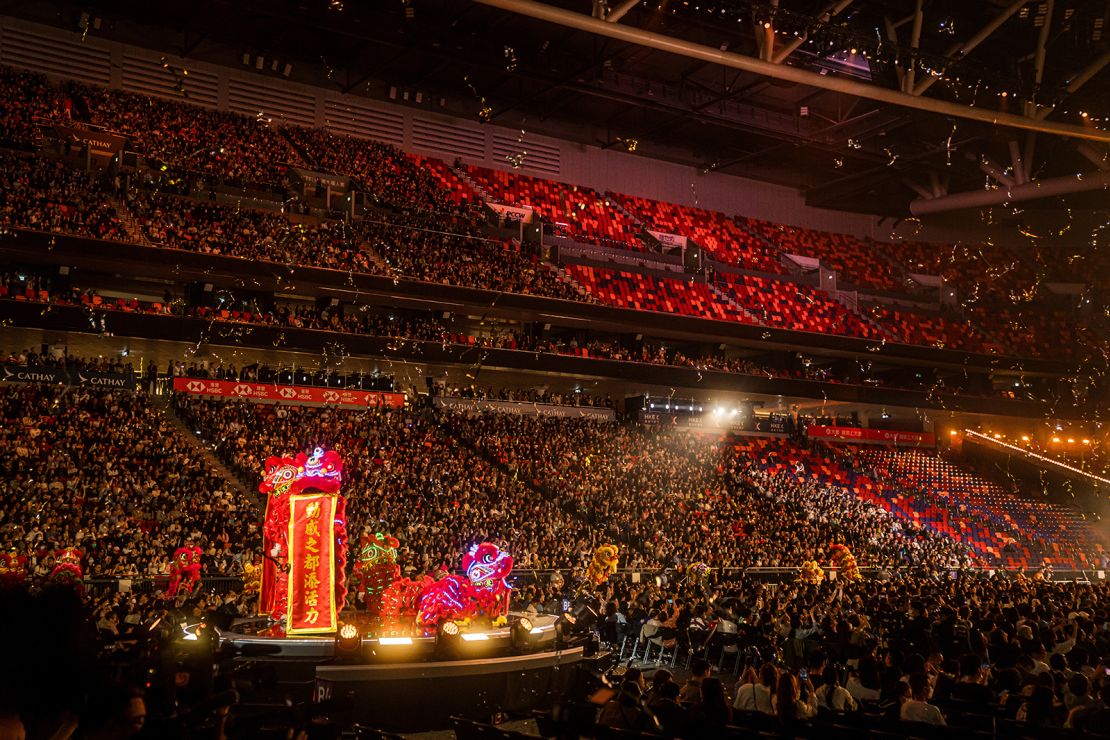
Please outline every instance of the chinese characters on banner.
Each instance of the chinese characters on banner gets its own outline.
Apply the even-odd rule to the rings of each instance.
[[[333,553],[335,538],[335,497],[327,494],[290,495],[289,541],[288,608],[286,635],[334,632],[337,628],[337,615],[335,591],[335,565]]]

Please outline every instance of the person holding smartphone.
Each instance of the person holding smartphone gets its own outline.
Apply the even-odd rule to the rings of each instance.
[[[951,690],[951,700],[981,707],[994,704],[997,700],[993,692],[985,685],[989,674],[989,664],[982,662],[981,657],[970,652],[961,657],[959,662],[960,668],[960,675],[957,683]]]

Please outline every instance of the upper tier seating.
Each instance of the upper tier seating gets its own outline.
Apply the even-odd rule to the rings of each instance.
[[[124,240],[126,235],[118,216],[104,192],[98,189],[93,176],[57,162],[33,156],[0,152],[0,225],[5,226],[113,240]]]
[[[898,309],[876,304],[866,310],[866,315],[877,324],[896,342],[987,354],[993,347],[974,327],[969,321],[959,322],[937,315],[929,315],[906,309]]]
[[[178,171],[199,173],[203,176],[237,185],[260,184],[275,187],[283,186],[289,164],[299,164],[299,159],[275,126],[262,116],[254,117],[110,89],[74,85],[74,92],[82,98],[92,123],[125,135],[131,140],[130,146]]]
[[[993,244],[938,244],[908,241],[899,243],[873,243],[910,272],[940,276],[957,287],[959,300],[965,304],[988,300],[994,302],[1008,303],[1014,300],[1029,300],[1035,287],[1036,277],[1027,264],[1007,249]]]
[[[784,274],[785,269],[772,249],[761,239],[740,228],[731,218],[720,212],[685,206],[623,194],[613,194],[629,211],[633,213],[646,225],[654,230],[686,236],[691,238],[708,252],[708,257],[749,270]]]
[[[331,133],[325,129],[309,129],[291,126],[283,130],[285,134],[303,154],[312,167],[355,178],[380,203],[396,207],[436,211],[453,211],[462,203],[473,198],[468,188],[440,161],[408,154],[388,144]]]
[[[0,100],[4,101],[0,109],[0,144],[28,150],[39,139],[38,124],[56,120],[67,120],[71,111],[69,100],[60,94],[43,75],[31,72],[19,71],[0,65]]]
[[[1020,356],[1060,359],[1081,359],[1090,348],[1090,334],[1074,313],[1048,310],[1018,312],[1012,308],[1000,307],[980,307],[973,310],[975,321],[985,331],[1003,342],[1008,352]]]
[[[777,328],[876,339],[883,338],[882,333],[823,292],[810,287],[756,276],[744,276],[721,272],[716,275],[717,288],[742,306],[761,323]]]
[[[601,302],[611,305],[642,310],[667,312],[712,319],[737,321],[752,323],[749,318],[736,310],[719,297],[704,283],[674,279],[572,264],[566,267],[567,272]]]
[[[494,202],[517,207],[532,207],[539,216],[570,237],[580,242],[612,246],[624,249],[643,250],[635,224],[606,198],[593,189],[525,175],[519,173],[467,165],[466,173],[488,193]]]
[[[751,233],[763,238],[781,252],[820,259],[823,265],[836,271],[842,281],[861,287],[893,292],[904,291],[906,286],[897,270],[872,244],[852,236],[785,225],[748,217],[737,217],[737,223]]]

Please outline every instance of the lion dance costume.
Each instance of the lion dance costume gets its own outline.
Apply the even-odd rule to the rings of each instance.
[[[360,538],[354,568],[350,577],[348,590],[355,594],[364,593],[367,612],[372,616],[379,616],[381,609],[381,596],[387,588],[400,578],[401,574],[397,561],[397,549],[399,542],[395,537],[378,532],[373,535],[365,534]]]
[[[264,541],[262,574],[260,588],[260,611],[279,621],[286,621],[286,632],[304,633],[334,631],[337,624],[338,606],[342,605],[346,596],[345,571],[347,545],[345,499],[338,494],[342,481],[343,462],[337,452],[316,448],[311,456],[301,453],[293,457],[270,457],[265,461],[264,478],[258,489],[269,496],[263,528]],[[290,600],[291,588],[299,598],[295,603]]]
[[[202,549],[194,545],[186,545],[175,550],[171,568],[171,578],[166,591],[166,597],[173,598],[180,596],[191,596],[200,582],[201,563]]]
[[[603,544],[597,548],[590,563],[587,568],[586,576],[588,581],[596,587],[605,583],[611,575],[616,573],[619,561],[619,548],[613,544]]]
[[[0,553],[0,588],[18,587],[24,583],[27,573],[26,567],[27,557],[19,553],[15,548],[11,548],[8,552]]]
[[[56,564],[49,577],[50,584],[72,587],[76,589],[80,595],[84,595],[82,560],[83,552],[73,547],[69,547],[56,552]]]
[[[824,571],[815,560],[803,561],[797,581],[812,585],[817,585],[824,581],[825,577]]]
[[[830,558],[833,564],[839,571],[840,577],[850,580],[860,580],[862,576],[855,558],[848,547],[842,544],[835,544],[830,549]]]
[[[383,620],[399,621],[406,617],[415,617],[417,627],[433,630],[441,621],[468,619],[482,616],[494,619],[507,615],[511,589],[505,580],[512,572],[513,558],[492,543],[481,543],[471,547],[462,560],[464,576],[448,575],[438,580],[426,576],[416,580],[404,578],[395,581],[383,592],[381,610]]]

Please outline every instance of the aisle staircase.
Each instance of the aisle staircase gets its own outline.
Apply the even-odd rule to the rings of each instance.
[[[117,197],[109,195],[108,200],[118,216],[121,225],[128,236],[130,242],[146,246],[152,246],[152,243],[139,223],[123,201]]]
[[[258,492],[255,485],[242,479],[223,463],[215,451],[215,447],[196,432],[188,422],[177,414],[172,402],[172,394],[164,394],[159,396],[153,396],[155,405],[158,409],[179,434],[181,438],[187,441],[214,472],[246,499],[255,502],[259,512],[264,512],[266,507],[265,497]]]

